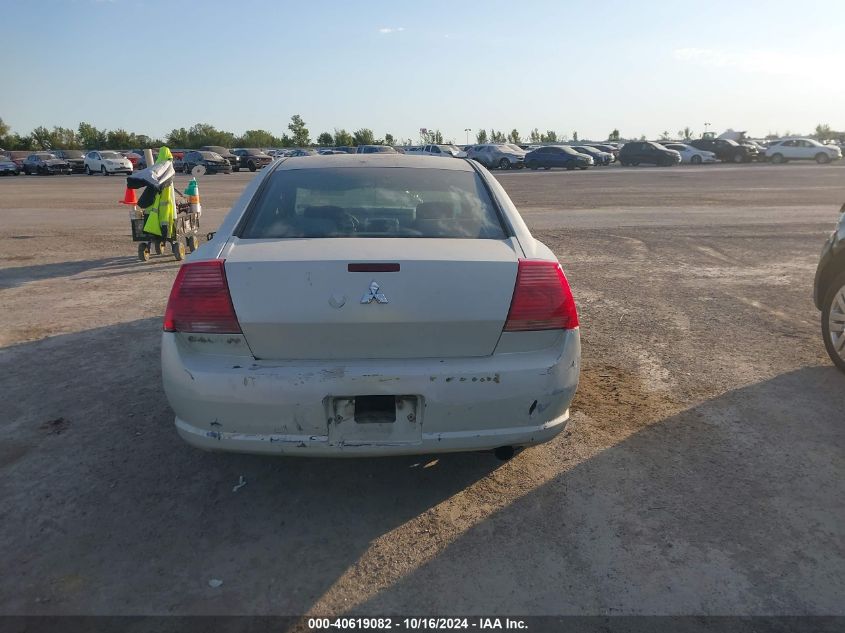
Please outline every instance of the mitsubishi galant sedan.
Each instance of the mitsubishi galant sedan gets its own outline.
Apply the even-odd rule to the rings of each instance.
[[[474,161],[393,154],[312,156],[309,160],[277,160],[247,187],[211,241],[203,245],[179,271],[167,303],[162,344],[163,382],[179,434],[190,444],[208,450],[311,456],[364,456],[490,450],[505,458],[516,448],[548,441],[565,427],[581,367],[578,316],[568,281],[553,252],[532,236],[502,186]]]

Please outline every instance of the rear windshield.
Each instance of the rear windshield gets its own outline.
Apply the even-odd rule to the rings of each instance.
[[[61,150],[66,158],[83,158],[84,156],[83,152],[76,150]]]
[[[240,237],[247,239],[263,239],[325,237],[394,237],[504,239],[506,235],[493,202],[476,172],[430,169],[370,167],[364,168],[340,168],[281,170],[271,175],[263,192],[252,208]]]

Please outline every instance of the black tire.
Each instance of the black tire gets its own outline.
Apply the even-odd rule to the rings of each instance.
[[[193,235],[189,235],[186,239],[187,250],[191,253],[195,252],[199,246],[199,240],[197,236]]]
[[[85,171],[86,175],[90,176],[93,175],[94,172],[91,170],[89,165],[86,165],[85,167]]]
[[[138,246],[138,256],[139,260],[144,261],[148,261],[150,258],[150,247],[149,243],[145,242],[141,242]]]
[[[535,160],[531,160],[527,163],[527,167],[532,170],[537,170],[539,166],[538,162]]]
[[[240,167],[239,166],[235,166],[232,168],[234,172],[238,172],[240,171]]]
[[[250,172],[254,172],[258,169],[257,168],[256,164],[252,161],[251,160],[248,164],[248,168]]]
[[[186,250],[185,243],[180,239],[175,239],[172,244],[172,251],[177,261],[183,261],[186,255]]]
[[[695,164],[697,165],[702,163],[702,159],[700,155],[694,155],[690,160],[691,164]]]
[[[633,166],[637,166],[641,163],[640,162],[639,160],[632,160],[631,162],[630,160],[630,165]]]
[[[571,171],[575,169],[575,166],[569,164],[565,166],[566,170]]]
[[[825,164],[830,162],[830,157],[827,153],[821,152],[819,152],[815,157],[815,161],[819,164]]]
[[[626,160],[620,160],[620,165],[624,167],[627,167],[631,164]]]
[[[738,152],[734,154],[732,158],[734,163],[741,163],[746,161],[746,158],[744,154],[740,152]]]
[[[589,165],[582,165],[584,166],[579,166],[578,169],[583,170],[587,170],[589,167]]]
[[[781,164],[785,162],[783,155],[779,153],[777,153],[773,155],[772,154],[771,161],[773,164]]]
[[[103,176],[108,176],[108,172],[105,167],[106,166],[102,165],[100,171]]]
[[[507,158],[503,158],[499,161],[498,165],[499,169],[506,170],[510,169],[511,165]]]
[[[156,255],[160,255],[164,252],[166,241],[156,240],[153,243],[153,250]]]
[[[845,270],[835,278],[828,288],[822,303],[821,320],[822,335],[825,347],[834,365],[840,370],[845,372],[845,347],[840,353],[835,349],[830,327],[830,323],[831,313],[834,307],[834,300],[841,295],[840,301],[845,303]]]
[[[28,166],[24,166],[23,170],[24,174],[28,176],[30,174]]]

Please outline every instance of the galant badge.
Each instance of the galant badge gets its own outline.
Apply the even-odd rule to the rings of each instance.
[[[365,293],[361,300],[361,304],[369,304],[374,300],[380,304],[384,304],[388,303],[388,299],[384,294],[379,292],[380,285],[376,281],[372,281],[370,285],[367,293]]]

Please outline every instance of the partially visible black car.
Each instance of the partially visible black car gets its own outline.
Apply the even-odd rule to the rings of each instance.
[[[614,158],[614,162],[617,158],[620,150],[617,147],[605,144],[598,144],[592,143],[588,145],[602,151],[607,152],[612,154]]]
[[[544,146],[527,153],[524,158],[524,165],[531,169],[561,167],[571,170],[578,168],[584,170],[595,163],[592,157],[581,153],[568,146]]]
[[[182,169],[188,175],[194,167],[201,164],[206,169],[206,173],[212,174],[217,173],[231,173],[232,169],[230,163],[217,153],[210,151],[189,151],[184,154]]]
[[[758,157],[759,151],[754,147],[740,144],[733,140],[727,139],[702,139],[689,140],[688,144],[698,149],[708,151],[715,153],[718,159],[724,162],[734,162],[736,163],[749,162]]]
[[[622,166],[635,166],[642,163],[660,166],[670,166],[675,165],[681,162],[681,157],[678,151],[668,149],[657,143],[649,141],[633,141],[625,144],[621,149],[618,156],[618,160]]]
[[[51,149],[50,152],[58,158],[64,160],[69,163],[72,173],[85,173],[84,152],[80,150],[72,149]]]
[[[37,174],[42,175],[65,174],[71,174],[71,169],[70,165],[67,161],[58,158],[51,153],[47,152],[37,152],[29,155],[23,162],[23,171],[26,175]]]
[[[238,171],[240,164],[239,157],[234,154],[230,149],[220,146],[203,146],[198,149],[201,151],[208,151],[213,152],[219,155],[229,162],[230,165],[234,171]]]
[[[821,327],[824,345],[831,359],[840,370],[845,371],[845,203],[840,209],[840,215],[836,226],[823,247],[814,280],[814,303],[821,312]]]
[[[236,148],[232,150],[233,154],[238,157],[239,163],[237,167],[233,166],[236,172],[241,168],[248,169],[253,172],[268,165],[272,162],[273,158],[260,149],[256,148]]]

